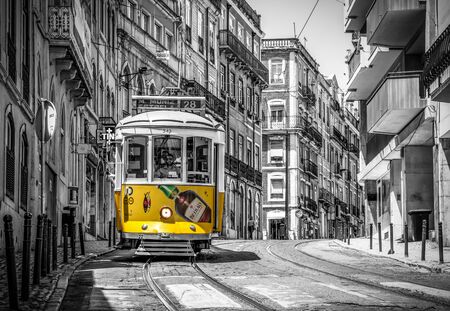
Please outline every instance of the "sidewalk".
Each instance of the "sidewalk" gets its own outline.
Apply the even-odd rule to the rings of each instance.
[[[444,264],[439,264],[439,252],[437,242],[426,241],[425,256],[425,261],[421,261],[421,252],[422,242],[408,242],[409,257],[404,257],[404,251],[405,243],[394,241],[394,254],[388,254],[390,247],[390,240],[382,240],[382,252],[379,252],[378,240],[375,236],[373,239],[373,250],[370,249],[370,238],[355,238],[350,240],[350,245],[340,240],[334,240],[341,246],[363,251],[376,256],[380,256],[394,259],[412,266],[415,266],[423,268],[436,272],[443,272],[450,273],[450,247],[444,247]]]
[[[15,259],[16,263],[18,288],[19,306],[20,310],[32,310],[57,309],[58,303],[64,296],[67,286],[66,282],[76,268],[76,267],[93,257],[101,255],[116,250],[108,245],[108,241],[85,241],[85,250],[86,256],[81,256],[78,242],[77,240],[76,251],[76,259],[70,259],[71,253],[70,247],[68,250],[69,264],[63,264],[63,251],[62,247],[58,247],[58,269],[50,272],[46,277],[41,277],[40,285],[32,285],[34,265],[34,252],[31,253],[30,268],[30,297],[28,301],[21,301],[20,297],[22,265],[22,253],[17,253]],[[6,257],[0,257],[0,310],[9,310],[9,300],[6,265]]]

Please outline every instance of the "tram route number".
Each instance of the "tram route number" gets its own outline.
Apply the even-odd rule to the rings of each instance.
[[[173,98],[175,99],[144,99],[138,100],[138,108],[157,108],[162,109],[160,108],[169,109],[201,109],[205,108],[205,104],[204,100],[198,99],[179,99]]]

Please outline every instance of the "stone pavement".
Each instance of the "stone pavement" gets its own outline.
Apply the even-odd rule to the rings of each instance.
[[[439,252],[437,243],[428,240],[426,241],[425,256],[425,261],[421,261],[421,249],[422,245],[421,241],[417,242],[409,242],[408,247],[409,257],[404,257],[405,243],[394,241],[394,254],[388,254],[390,247],[390,240],[382,240],[382,252],[379,252],[378,239],[375,235],[373,241],[373,250],[370,249],[370,238],[355,238],[350,240],[350,245],[345,242],[338,240],[336,240],[339,245],[366,252],[371,254],[394,259],[412,266],[422,267],[435,272],[445,272],[450,273],[450,247],[444,247],[444,263],[439,265]]]
[[[19,304],[20,310],[33,310],[56,309],[58,303],[64,296],[67,285],[67,280],[76,268],[80,264],[93,257],[113,251],[115,249],[108,246],[108,241],[85,241],[85,250],[86,256],[81,256],[78,241],[76,245],[76,259],[70,259],[71,255],[70,246],[68,251],[69,263],[64,265],[63,260],[63,251],[62,247],[58,247],[58,270],[53,270],[45,277],[41,277],[41,285],[32,285],[34,265],[34,252],[31,253],[30,268],[30,297],[28,301],[21,301],[20,296],[22,265],[22,253],[16,253],[16,263],[18,290]],[[0,310],[9,310],[9,302],[7,278],[6,261],[6,257],[0,257]],[[51,300],[51,304],[47,306],[48,301]]]

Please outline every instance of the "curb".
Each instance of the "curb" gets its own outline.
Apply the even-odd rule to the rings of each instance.
[[[106,251],[96,254],[89,255],[85,257],[78,261],[73,265],[66,267],[58,277],[56,282],[53,286],[49,295],[47,301],[45,305],[44,310],[49,311],[58,311],[60,308],[68,287],[69,281],[74,272],[78,269],[79,266],[90,260],[107,254],[112,252],[116,250],[116,248],[113,248]]]
[[[382,254],[375,254],[365,250],[354,247],[349,246],[345,243],[339,240],[333,240],[341,247],[350,249],[366,253],[376,257],[388,258],[408,265],[409,266],[417,268],[422,268],[427,270],[431,272],[440,273],[449,273],[450,275],[450,268],[446,268],[433,265],[434,266],[430,266],[423,264],[415,262],[408,261],[405,259],[398,258],[392,257]]]

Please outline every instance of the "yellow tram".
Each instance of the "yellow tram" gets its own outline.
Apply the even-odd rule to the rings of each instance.
[[[221,231],[224,199],[224,156],[225,136],[223,126],[210,118],[187,112],[166,110],[147,112],[125,118],[118,123],[115,134],[116,150],[115,200],[117,229],[121,234],[121,245],[138,248],[136,254],[145,255],[192,255],[204,248],[209,248],[211,239]]]

